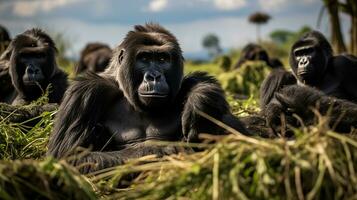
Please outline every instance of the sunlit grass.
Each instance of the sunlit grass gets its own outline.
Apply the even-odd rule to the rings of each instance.
[[[53,125],[53,117],[57,111],[45,112],[38,117],[36,126],[32,128],[26,127],[26,123],[15,123],[9,122],[7,117],[0,118],[0,186],[0,199],[37,199],[41,198],[54,199],[357,199],[357,138],[355,134],[345,135],[329,131],[326,118],[319,116],[319,123],[314,126],[294,130],[295,139],[267,139],[256,137],[247,137],[233,130],[230,136],[213,136],[202,134],[201,138],[208,142],[197,144],[158,142],[152,142],[151,145],[170,145],[179,146],[184,149],[199,148],[198,152],[189,154],[185,153],[158,158],[153,155],[131,160],[127,164],[110,168],[84,176],[79,174],[76,169],[70,166],[63,160],[59,161],[46,157],[47,144]],[[247,96],[247,99],[237,100],[234,93],[227,91],[227,98],[233,112],[236,116],[246,116],[259,112],[258,100],[256,96]],[[204,70],[213,75],[223,74],[221,69],[214,64],[202,64],[186,66],[186,73],[196,70]],[[259,83],[253,81],[249,87],[259,88]],[[45,103],[45,99],[34,103],[38,105]],[[216,123],[224,126],[214,119],[210,119]],[[236,76],[240,72],[230,72]]]

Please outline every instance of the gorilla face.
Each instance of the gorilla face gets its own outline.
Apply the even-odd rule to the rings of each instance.
[[[170,92],[170,88],[168,84],[166,79],[167,73],[172,67],[171,58],[169,52],[160,52],[148,51],[146,52],[140,52],[136,57],[136,61],[135,68],[142,73],[141,74],[142,80],[138,88],[138,93],[139,99],[143,105],[150,107],[151,106],[158,106],[166,103],[169,99]]]
[[[291,56],[290,61],[292,69],[295,75],[299,80],[301,82],[308,85],[314,85],[320,81],[324,74],[327,68],[328,61],[331,56],[331,46],[329,49],[329,45],[326,39],[322,38],[321,37],[320,33],[316,32],[311,32],[306,35],[301,39],[294,44],[291,52]]]
[[[12,48],[13,48],[10,59],[10,72],[13,84],[19,93],[23,93],[27,96],[35,96],[42,93],[46,88],[49,80],[53,75],[55,68],[55,54],[56,50],[53,41],[45,33],[40,30],[32,29],[16,37],[12,43]]]
[[[120,87],[129,103],[138,110],[147,111],[158,110],[158,107],[162,108],[172,103],[180,89],[183,76],[183,59],[181,50],[176,39],[171,33],[159,26],[154,24],[149,26],[136,26],[134,31],[129,32],[124,40],[114,51],[114,55],[109,68],[103,73],[116,74],[115,78],[118,82]]]
[[[47,53],[49,48],[45,47],[37,47],[33,45],[32,47],[25,47],[19,50],[19,54],[14,54],[14,58],[13,58],[16,62],[15,68],[19,83],[17,84],[22,85],[24,93],[30,92],[36,90],[43,92],[46,88],[47,82],[46,77],[51,77],[53,71],[53,67],[48,67],[51,62],[51,58]]]
[[[38,52],[40,53],[32,54],[34,55],[24,53],[20,55],[18,65],[19,63],[19,68],[20,70],[24,70],[25,71],[20,73],[22,74],[23,72],[22,80],[25,86],[26,85],[35,85],[39,83],[42,83],[45,79],[45,77],[42,69],[45,64],[47,63],[46,56],[42,53]]]

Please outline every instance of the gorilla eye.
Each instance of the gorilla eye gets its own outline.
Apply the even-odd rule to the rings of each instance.
[[[160,53],[158,56],[159,63],[160,62],[168,62],[170,59],[170,55],[166,53]]]
[[[312,54],[314,52],[314,48],[310,47],[311,48],[305,48],[296,50],[294,53],[295,56],[299,56],[308,55]]]
[[[137,60],[144,62],[145,62],[149,61],[150,57],[149,53],[141,53],[137,55]]]

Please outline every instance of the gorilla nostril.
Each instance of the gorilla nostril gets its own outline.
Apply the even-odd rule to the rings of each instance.
[[[145,72],[144,79],[146,82],[150,82],[157,81],[161,79],[161,74],[157,72],[147,72],[146,74]]]
[[[151,82],[155,80],[155,77],[150,73],[145,73],[144,78],[145,81],[147,82]]]

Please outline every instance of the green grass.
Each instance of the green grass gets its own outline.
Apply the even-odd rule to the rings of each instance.
[[[281,139],[266,139],[255,137],[246,137],[234,131],[228,136],[215,136],[201,135],[208,141],[203,144],[195,144],[156,142],[152,145],[176,145],[188,148],[198,146],[203,150],[192,154],[180,154],[158,158],[151,156],[130,160],[127,164],[111,168],[86,176],[81,175],[63,160],[59,161],[45,156],[48,138],[53,126],[53,117],[56,111],[44,113],[39,117],[39,121],[35,127],[29,129],[24,123],[11,123],[5,118],[0,118],[0,199],[151,199],[332,199],[357,199],[357,138],[355,134],[343,135],[330,131],[327,126],[327,118],[319,117],[319,123],[314,126],[294,130],[296,139],[292,140]],[[242,71],[222,72],[217,65],[212,63],[198,65],[188,64],[185,69],[186,73],[198,70],[206,71],[212,75],[217,76],[223,85],[228,78],[223,78],[219,75],[245,78],[246,86],[248,92],[258,91],[262,75],[266,73],[261,63],[249,63]],[[259,111],[257,96],[253,95],[244,100],[236,100],[234,91],[227,91],[227,98],[235,115],[240,116],[246,116]],[[133,181],[129,183],[127,178],[134,174],[137,175]],[[122,183],[129,184],[126,188],[118,187]]]

